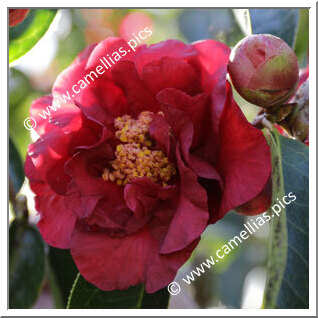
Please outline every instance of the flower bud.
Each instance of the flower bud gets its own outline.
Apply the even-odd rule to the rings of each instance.
[[[248,101],[260,107],[269,107],[279,105],[284,103],[294,94],[298,84],[299,72],[299,68],[297,58],[291,48],[282,40],[275,36],[267,34],[261,34],[259,35],[251,35],[245,38],[237,44],[231,53],[228,69],[232,82],[235,88],[242,97]]]
[[[30,10],[28,9],[9,9],[9,26],[12,27],[17,25],[21,23],[26,17]]]
[[[293,102],[297,103],[297,106],[290,118],[289,125],[292,135],[297,139],[301,141],[305,141],[308,136],[309,132],[309,81],[307,80],[301,85],[292,101]]]

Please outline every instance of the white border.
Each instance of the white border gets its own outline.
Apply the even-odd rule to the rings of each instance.
[[[62,316],[102,316],[109,315],[118,316],[122,315],[139,316],[158,316],[162,315],[181,316],[224,316],[228,315],[239,316],[309,316],[316,315],[316,2],[307,0],[299,1],[275,1],[269,0],[265,2],[245,1],[232,1],[210,2],[198,0],[187,4],[191,6],[202,7],[209,5],[216,7],[234,6],[247,7],[264,7],[260,4],[265,4],[269,7],[295,7],[299,6],[306,7],[311,7],[310,12],[309,34],[310,88],[310,178],[309,185],[310,201],[310,220],[309,224],[310,238],[309,246],[310,256],[309,260],[310,268],[310,282],[309,286],[310,310],[298,310],[286,309],[276,310],[242,309],[174,309],[170,310],[156,309],[131,310],[127,309],[94,309],[67,310],[63,309],[31,309],[25,310],[7,309],[7,263],[3,257],[0,265],[2,282],[0,292],[1,297],[0,306],[0,314],[8,316]],[[85,1],[81,0],[76,1],[56,0],[50,3],[53,7],[84,7],[88,5],[99,7],[107,4],[114,7],[183,7],[186,2],[180,1],[162,0],[157,2],[137,1],[130,2],[126,1],[103,2],[96,0]],[[49,3],[38,0],[17,0],[15,1],[6,1],[1,6],[0,24],[1,44],[7,43],[7,7],[29,7],[46,7]],[[7,96],[7,52],[3,48],[0,52],[2,62],[1,66],[2,82],[1,88],[2,96]],[[0,233],[1,255],[7,255],[7,218],[6,213],[2,211],[1,229]],[[1,136],[1,149],[7,149],[7,124],[0,126]],[[1,182],[1,192],[2,202],[7,202],[7,181],[4,177]],[[8,113],[4,101],[0,107],[1,117],[5,124]],[[7,164],[7,160],[2,157],[1,162],[2,168]],[[4,207],[5,212],[8,207]]]

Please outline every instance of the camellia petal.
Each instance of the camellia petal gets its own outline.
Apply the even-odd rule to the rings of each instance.
[[[30,186],[33,192],[43,194],[39,196],[36,196],[35,201],[37,211],[39,211],[41,217],[38,223],[38,227],[42,236],[47,243],[57,248],[70,248],[71,237],[74,226],[77,219],[76,215],[65,206],[64,197],[57,194],[53,191],[47,183],[43,181],[32,162],[31,158],[27,155],[25,163],[25,172],[30,182]]]
[[[271,174],[271,159],[270,148],[267,144],[266,140],[261,131],[250,125],[233,99],[230,84],[227,84],[228,95],[227,104],[222,115],[220,125],[220,130],[221,146],[219,164],[219,170],[224,180],[224,190],[220,210],[218,214],[211,217],[214,222],[223,217],[226,212],[249,201],[258,195],[264,188]]]
[[[88,232],[79,229],[75,229],[72,239],[71,253],[78,268],[84,277],[102,290],[122,290],[140,283],[144,283],[146,287],[146,292],[152,293],[168,285],[174,278],[178,269],[190,256],[192,251],[198,242],[195,242],[187,248],[179,252],[163,255],[159,254],[159,248],[158,241],[152,236],[147,228],[132,235],[121,238],[113,238],[104,233]]]

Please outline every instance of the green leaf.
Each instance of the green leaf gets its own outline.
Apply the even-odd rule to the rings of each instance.
[[[273,199],[272,206],[278,202],[277,199],[281,201],[285,195],[296,195],[296,200],[285,206],[287,208],[280,210],[280,217],[271,217],[270,248],[268,266],[268,274],[265,292],[265,308],[308,308],[308,299],[309,295],[308,286],[309,282],[308,261],[309,254],[308,250],[309,246],[308,237],[308,218],[309,214],[308,197],[309,182],[308,175],[308,147],[297,141],[283,137],[276,131],[266,135],[272,150],[272,164],[273,172],[272,176],[273,186]]]
[[[270,239],[269,258],[267,268],[267,277],[265,293],[265,308],[275,308],[276,300],[283,277],[286,264],[287,254],[287,230],[286,211],[283,207],[279,217],[272,217],[270,221]],[[282,162],[280,142],[280,137],[278,131],[270,132],[265,129],[265,135],[271,148],[272,166],[272,206],[277,203],[276,199],[284,197],[285,194],[283,181],[284,182],[282,166]],[[269,215],[271,215],[270,211]]]
[[[300,11],[300,15],[299,24],[297,32],[297,36],[295,46],[295,53],[298,57],[299,65],[301,68],[306,66],[308,63],[309,38],[309,9],[299,9]]]
[[[78,274],[71,292],[67,308],[70,309],[89,309],[87,308],[96,309],[108,309],[112,308],[119,309],[127,309],[140,308],[142,300],[143,294],[143,286],[141,285],[131,287],[126,290],[122,291],[118,290],[114,291],[101,291],[95,286],[88,282],[79,274]]]
[[[214,39],[223,42],[229,46],[233,46],[240,40],[245,37],[246,30],[242,31],[242,25],[241,20],[239,23],[237,17],[231,9],[186,9],[179,15],[179,26],[182,33],[190,43],[191,42],[208,38]]]
[[[44,244],[38,231],[34,227],[14,220],[10,227],[9,234],[9,309],[23,309],[30,308],[35,302],[39,293],[44,277],[45,263]]]
[[[29,51],[42,37],[48,29],[56,14],[57,10],[55,9],[31,9],[29,13],[24,21],[18,25],[9,29],[9,64]]]
[[[288,238],[288,247],[287,262],[283,279],[276,303],[276,308],[309,308],[309,154],[308,147],[301,142],[280,136],[282,156],[283,159],[282,164],[283,169],[285,194],[292,192],[296,197],[296,200],[286,207]]]
[[[15,194],[19,191],[24,181],[24,171],[22,161],[18,152],[11,138],[9,138],[9,168],[10,186],[12,186]]]
[[[70,291],[73,285],[75,279],[77,275],[78,271],[69,250],[59,249],[49,246],[49,262],[52,276],[50,280],[52,290],[53,280],[54,278],[54,287],[56,288],[55,293],[57,306],[64,308],[66,307]]]
[[[22,72],[14,68],[10,68],[9,71],[9,105],[10,107],[14,107],[20,103],[22,103],[27,95],[29,94],[32,89],[30,82],[27,76]]]
[[[165,309],[168,307],[169,299],[170,295],[166,287],[152,294],[149,294],[145,292],[144,293],[142,301],[141,306],[140,308],[145,309]]]
[[[79,274],[78,275],[71,291],[67,307],[69,309],[129,309],[152,308],[167,308],[169,297],[166,287],[153,294],[149,294],[145,293],[143,284],[131,287],[125,290],[105,291],[100,290],[95,286],[88,282]]]
[[[250,13],[253,34],[271,34],[279,37],[285,41],[290,47],[294,46],[298,24],[299,16],[299,9],[249,9]]]

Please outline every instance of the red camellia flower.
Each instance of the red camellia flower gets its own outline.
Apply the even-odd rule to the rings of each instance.
[[[9,26],[12,27],[17,25],[21,23],[26,17],[30,10],[28,9],[9,9]]]
[[[58,248],[70,249],[73,259],[84,278],[103,290],[125,289],[132,285],[144,283],[147,292],[152,293],[167,285],[172,281],[181,265],[185,263],[200,240],[200,236],[207,226],[223,218],[227,212],[252,200],[260,194],[270,178],[271,170],[270,150],[262,133],[249,124],[232,97],[231,87],[226,80],[226,72],[230,49],[217,41],[208,40],[186,45],[176,40],[170,40],[149,46],[142,45],[119,59],[97,79],[94,74],[101,63],[101,59],[114,51],[129,52],[130,48],[123,39],[110,38],[86,48],[66,70],[59,75],[53,87],[52,96],[45,96],[34,101],[31,107],[31,117],[35,115],[81,82],[81,90],[76,86],[76,94],[47,120],[38,121],[36,129],[40,138],[29,146],[25,169],[32,190],[35,194],[36,208],[41,217],[38,226],[43,237],[47,243]],[[82,79],[91,73],[90,85],[84,86]],[[261,210],[267,210],[265,203]]]

